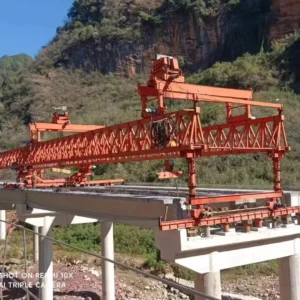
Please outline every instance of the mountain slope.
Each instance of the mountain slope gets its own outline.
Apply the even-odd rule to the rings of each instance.
[[[79,0],[74,2],[69,14],[69,20],[63,27],[59,27],[56,35],[50,45],[42,50],[38,59],[38,69],[45,69],[62,66],[72,69],[79,68],[89,72],[98,70],[105,74],[112,72],[133,76],[138,73],[144,73],[149,71],[150,61],[157,53],[172,55],[180,58],[185,71],[192,72],[207,68],[217,61],[232,60],[247,52],[252,53],[258,53],[262,46],[268,48],[276,30],[281,30],[284,34],[277,34],[276,38],[283,37],[285,33],[293,32],[294,27],[284,31],[280,28],[288,26],[281,19],[282,4],[278,7],[277,1],[242,0],[111,0]],[[277,20],[280,27],[277,27]]]

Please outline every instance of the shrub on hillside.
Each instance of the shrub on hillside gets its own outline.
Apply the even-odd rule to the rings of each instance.
[[[119,224],[115,224],[114,231],[115,251],[118,253],[123,253],[133,255],[147,256],[156,255],[157,250],[154,244],[154,235],[152,230],[140,228],[133,226]],[[99,251],[101,243],[101,223],[94,223],[92,224],[85,224],[66,226],[58,227],[54,229],[54,234],[56,239],[76,246],[83,249],[88,250]]]
[[[194,83],[199,84],[231,88],[252,89],[255,91],[264,89],[268,89],[279,84],[278,76],[279,78],[278,70],[271,65],[266,54],[264,52],[257,55],[246,54],[233,62],[227,62],[217,63],[210,68],[204,71],[194,75],[189,78],[189,81]]]

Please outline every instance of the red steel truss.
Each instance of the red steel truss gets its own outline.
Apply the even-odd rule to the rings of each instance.
[[[27,188],[32,187],[36,188],[41,187],[55,187],[78,186],[93,186],[97,185],[106,186],[120,183],[124,183],[124,179],[89,180],[88,181],[88,176],[93,177],[93,165],[81,165],[78,171],[68,178],[44,179],[44,169],[35,170],[32,168],[28,168],[24,166],[18,168],[17,182],[23,182],[22,185]],[[70,133],[84,132],[97,129],[104,128],[104,126],[96,125],[87,125],[71,124],[68,113],[66,111],[62,112],[54,112],[52,119],[52,123],[37,123],[29,124],[29,128],[31,137],[31,143],[42,142],[42,133],[45,132],[72,132]]]
[[[272,117],[241,121],[237,123],[210,126],[202,129],[199,116],[200,108],[193,110],[186,110],[145,118],[140,120],[103,128],[52,140],[32,144],[13,150],[0,153],[0,168],[15,168],[30,166],[36,169],[40,168],[70,166],[78,165],[122,162],[192,156],[193,157],[262,152],[271,153],[283,153],[289,149],[286,139],[283,123],[283,116],[279,115]],[[151,130],[153,124],[166,121],[171,125],[171,136],[166,145],[159,147],[156,143]]]
[[[153,62],[152,71],[146,86],[138,85],[138,90],[142,103],[142,119],[112,126],[101,128],[97,128],[65,137],[46,141],[35,141],[23,147],[0,153],[0,168],[11,168],[29,171],[55,167],[76,166],[81,169],[96,164],[109,164],[113,163],[176,158],[187,158],[189,195],[187,203],[191,208],[191,220],[173,221],[175,227],[179,224],[184,228],[192,226],[201,226],[207,222],[207,211],[211,211],[207,205],[213,203],[235,201],[249,197],[256,199],[268,198],[267,207],[259,213],[261,217],[272,216],[279,213],[286,214],[290,212],[289,208],[278,210],[279,199],[283,196],[280,181],[280,161],[289,149],[284,126],[283,105],[276,103],[266,103],[252,100],[252,91],[220,88],[186,84],[176,59],[165,57]],[[199,198],[196,192],[196,159],[205,156],[257,153],[265,153],[273,160],[274,182],[274,192],[257,194]],[[202,127],[200,119],[200,111],[199,102],[212,102],[225,105],[226,120],[225,124],[220,124]],[[172,112],[167,112],[166,102],[173,99],[193,102],[193,108]],[[256,118],[251,114],[251,106],[268,108],[277,110],[271,116]],[[250,214],[230,215],[230,220],[251,219]],[[161,222],[161,229],[173,228],[169,223]],[[224,220],[211,219],[216,224]],[[59,126],[70,126],[67,124],[58,122]],[[155,108],[150,106],[155,102]]]

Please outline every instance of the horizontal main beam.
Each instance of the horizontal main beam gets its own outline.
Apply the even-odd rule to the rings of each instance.
[[[184,110],[155,116],[148,118],[85,132],[43,142],[36,142],[20,148],[0,153],[0,168],[17,168],[27,166],[35,168],[46,168],[70,166],[77,166],[89,164],[108,164],[112,163],[185,157],[185,153],[190,152],[194,157],[207,156],[282,151],[289,151],[283,124],[284,117],[280,115],[252,120],[245,120],[234,123],[215,125],[202,128],[199,116],[199,109],[194,110]],[[154,125],[159,123],[169,134],[169,138],[165,140],[158,139]]]
[[[205,226],[212,226],[222,224],[227,224],[239,222],[248,220],[263,219],[271,217],[277,217],[294,214],[296,213],[300,213],[300,206],[296,206],[294,207],[280,208],[272,210],[268,209],[264,209],[247,212],[228,213],[220,216],[195,219],[194,218],[177,220],[167,221],[160,220],[160,230],[168,230],[189,228]]]
[[[155,83],[155,87],[148,86],[144,86],[138,85],[138,91],[139,95],[143,96],[148,94],[153,96],[157,96],[153,91],[153,89],[166,91],[171,90],[175,92],[194,93],[213,96],[241,99],[247,100],[251,100],[253,96],[252,90],[248,90],[225,88],[208,86],[188,84],[174,81],[172,82],[156,79]]]
[[[75,133],[80,132],[84,132],[103,128],[106,126],[96,125],[86,125],[66,124],[46,123],[32,123],[34,124],[29,124],[29,128],[31,132],[44,131],[56,131],[71,132]]]
[[[257,199],[255,200],[263,199],[278,198],[282,198],[283,194],[283,192],[268,192],[264,193],[240,194],[227,195],[217,196],[203,197],[193,198],[189,200],[189,205],[196,205],[209,204],[216,203],[231,202],[244,200],[251,199]]]
[[[187,100],[197,102],[201,102],[224,103],[222,104],[231,103],[263,107],[276,108],[282,111],[283,107],[283,104],[256,101],[252,99],[252,91],[246,91],[234,89],[217,88],[213,87],[204,86],[181,83],[175,82],[171,82],[159,81],[156,87],[139,86],[139,95],[143,97],[158,97],[161,93],[164,98],[182,100]]]
[[[106,193],[101,194],[90,191],[78,193],[78,191],[70,192],[66,191],[58,192],[51,192],[42,189],[36,190],[13,190],[0,188],[0,204],[4,203],[15,204],[24,204],[29,209],[34,208],[58,212],[62,212],[85,217],[115,221],[128,224],[129,223],[142,227],[158,227],[158,217],[165,214],[166,205],[168,205],[168,219],[178,219],[182,214],[182,206],[185,198],[171,197],[165,196],[124,194],[120,193],[116,194]]]

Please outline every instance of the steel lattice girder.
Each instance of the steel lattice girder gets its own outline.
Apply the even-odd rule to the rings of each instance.
[[[46,168],[58,166],[75,166],[85,164],[97,164],[161,159],[181,157],[187,152],[192,152],[194,157],[257,152],[284,152],[289,150],[287,142],[283,123],[284,117],[280,115],[219,125],[209,126],[202,129],[199,114],[199,109],[194,110],[184,110],[152,117],[99,129],[52,140],[31,144],[24,147],[0,153],[0,168],[16,168],[22,166],[30,166],[36,168]],[[152,123],[169,120],[173,128],[173,133],[169,145],[162,148],[155,147],[151,134]]]

